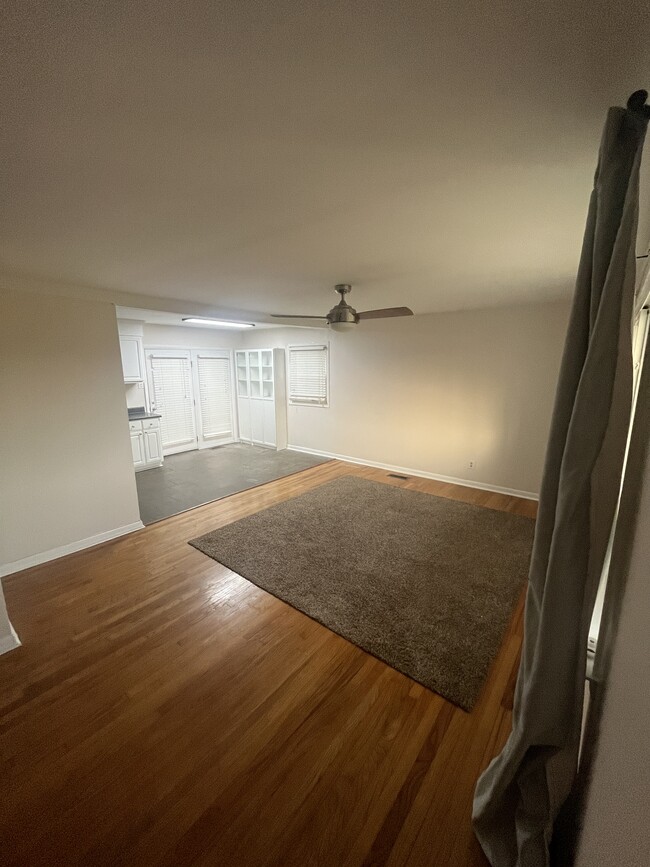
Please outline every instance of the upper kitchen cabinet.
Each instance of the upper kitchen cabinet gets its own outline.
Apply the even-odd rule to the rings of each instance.
[[[143,323],[139,321],[118,319],[118,330],[124,383],[137,383],[144,382],[146,378],[143,342]]]
[[[120,335],[119,339],[123,371],[124,381],[126,383],[140,382],[144,380],[143,347],[141,338],[128,335]]]

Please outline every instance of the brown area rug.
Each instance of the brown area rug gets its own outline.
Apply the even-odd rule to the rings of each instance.
[[[190,541],[194,547],[466,710],[471,710],[501,642],[515,602],[526,578],[534,530],[532,519],[351,476],[347,476]]]

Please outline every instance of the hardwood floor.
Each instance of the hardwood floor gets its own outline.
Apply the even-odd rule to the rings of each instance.
[[[348,473],[534,517],[536,503],[422,479],[396,480],[381,471],[334,461],[157,523],[134,534],[4,579],[7,607],[24,646],[0,658],[0,772],[4,791],[0,811],[0,849],[2,864],[185,865],[365,865],[486,865],[469,825],[474,780],[507,738],[522,629],[523,594],[481,697],[471,714],[465,713],[190,547],[186,540]]]

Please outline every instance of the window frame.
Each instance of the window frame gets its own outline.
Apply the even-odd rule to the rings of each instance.
[[[288,405],[321,408],[329,408],[330,404],[330,350],[329,341],[312,344],[288,344],[286,356],[287,398]],[[292,351],[303,351],[316,350],[321,348],[325,353],[325,398],[324,402],[318,402],[305,398],[294,398],[291,394],[291,355]]]

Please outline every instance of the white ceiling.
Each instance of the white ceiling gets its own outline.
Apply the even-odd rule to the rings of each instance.
[[[650,8],[645,0],[580,2],[523,0],[433,2],[429,0],[248,0],[94,4],[9,0],[3,28],[2,155],[5,168],[1,263],[5,272],[117,293],[123,305],[133,298],[175,299],[177,309],[249,314],[260,321],[268,311],[323,314],[337,301],[330,288],[339,281],[355,284],[351,302],[358,309],[407,304],[417,313],[566,296],[574,277],[605,109],[650,83]],[[650,239],[649,182],[645,173],[639,249]]]

